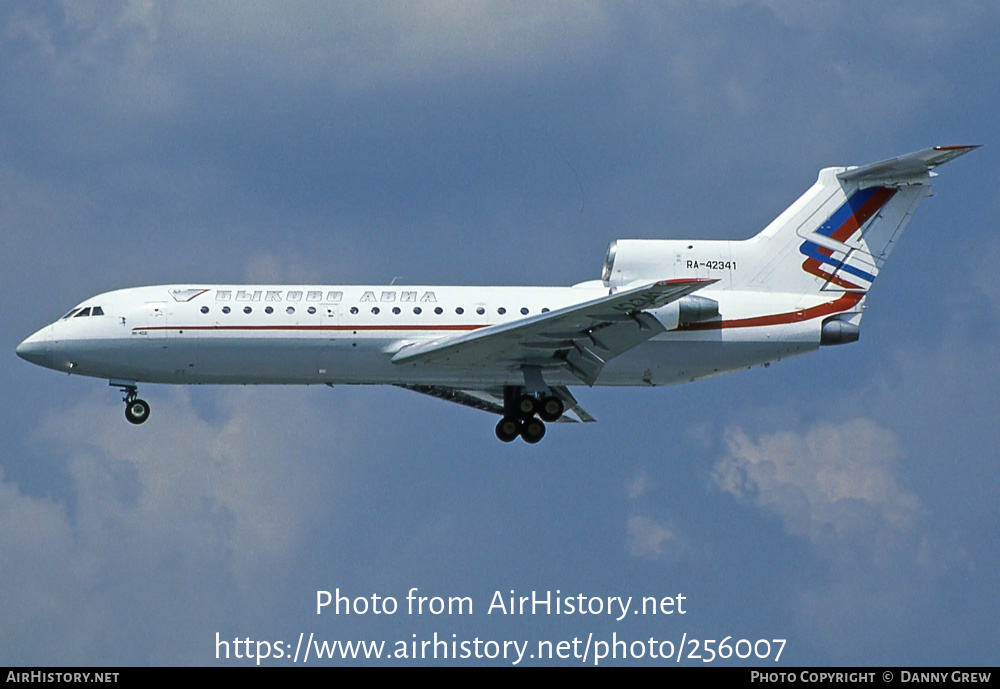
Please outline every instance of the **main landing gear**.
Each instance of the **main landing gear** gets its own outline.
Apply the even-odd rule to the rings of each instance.
[[[110,385],[117,385],[124,394],[123,401],[125,404],[125,416],[128,422],[132,424],[137,425],[144,423],[149,417],[150,413],[150,405],[145,401],[137,397],[137,386],[134,384],[111,381]]]
[[[535,395],[524,392],[523,388],[512,386],[504,387],[504,415],[496,426],[496,435],[502,442],[511,442],[519,436],[527,443],[532,444],[539,442],[545,435],[545,422],[555,422],[561,417],[565,409],[563,401],[554,395]]]

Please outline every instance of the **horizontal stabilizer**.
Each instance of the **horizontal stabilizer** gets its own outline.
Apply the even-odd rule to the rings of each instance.
[[[882,181],[911,178],[927,174],[934,168],[979,147],[975,145],[939,146],[871,164],[863,166],[850,168],[837,174],[838,178],[845,181]]]

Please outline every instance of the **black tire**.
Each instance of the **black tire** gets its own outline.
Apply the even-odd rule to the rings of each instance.
[[[541,419],[546,422],[555,422],[561,417],[565,410],[564,404],[560,398],[553,396],[549,396],[544,398],[541,402],[538,414]]]
[[[503,442],[510,442],[517,438],[521,433],[521,424],[518,420],[505,417],[498,422],[496,429],[497,438]]]
[[[140,399],[135,399],[126,403],[125,412],[126,419],[132,424],[137,425],[144,423],[149,418],[150,412],[150,407],[148,403]]]
[[[526,443],[533,444],[538,442],[545,436],[545,426],[542,421],[533,418],[524,422],[521,428],[521,437]]]
[[[529,419],[537,413],[538,409],[538,400],[534,396],[525,394],[518,399],[517,405],[518,413],[525,419]]]

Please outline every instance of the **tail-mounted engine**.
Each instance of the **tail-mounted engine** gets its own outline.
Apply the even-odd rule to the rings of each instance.
[[[689,256],[694,247],[694,243],[686,240],[616,240],[609,245],[603,267],[602,280],[610,289],[618,289],[640,281],[651,281],[693,276],[690,268],[685,266],[684,261],[691,262]],[[667,329],[713,319],[719,316],[719,305],[717,301],[700,295],[689,295],[653,312],[657,318]],[[713,256],[718,255],[728,257],[730,242],[710,242],[700,241],[699,248],[703,254],[706,250]],[[678,261],[682,269],[678,271]]]

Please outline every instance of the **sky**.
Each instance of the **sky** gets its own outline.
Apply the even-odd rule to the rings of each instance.
[[[593,665],[601,642],[625,641],[633,657],[600,660],[617,665],[676,663],[695,665],[995,665],[998,660],[998,366],[1000,165],[998,159],[1000,8],[993,2],[454,2],[121,2],[13,2],[0,4],[0,279],[3,291],[0,421],[0,665],[289,665],[297,640],[383,641],[389,651],[436,638],[467,645],[469,658],[358,659],[357,664],[515,664],[508,641],[533,644],[518,664]],[[17,343],[85,298],[112,289],[163,283],[475,284],[564,285],[598,278],[606,246],[616,238],[744,239],[756,233],[812,184],[820,167],[869,163],[933,145],[980,144],[984,147],[944,167],[871,293],[860,342],[722,377],[663,389],[573,389],[598,424],[553,424],[540,445],[496,442],[491,415],[390,387],[140,387],[153,415],[141,428],[125,423],[119,393],[101,380],[59,375],[16,358]],[[492,604],[512,592],[600,602],[602,613],[515,615]],[[409,612],[407,595],[470,600],[471,613]],[[539,641],[568,642],[566,659],[529,658]],[[322,591],[339,594],[367,610],[316,609]],[[739,640],[768,640],[763,658],[736,659]],[[634,611],[642,599],[673,598],[673,614]],[[633,598],[629,615],[607,614],[617,598]],[[729,638],[730,658],[705,660]],[[373,596],[399,609],[376,614]]]

